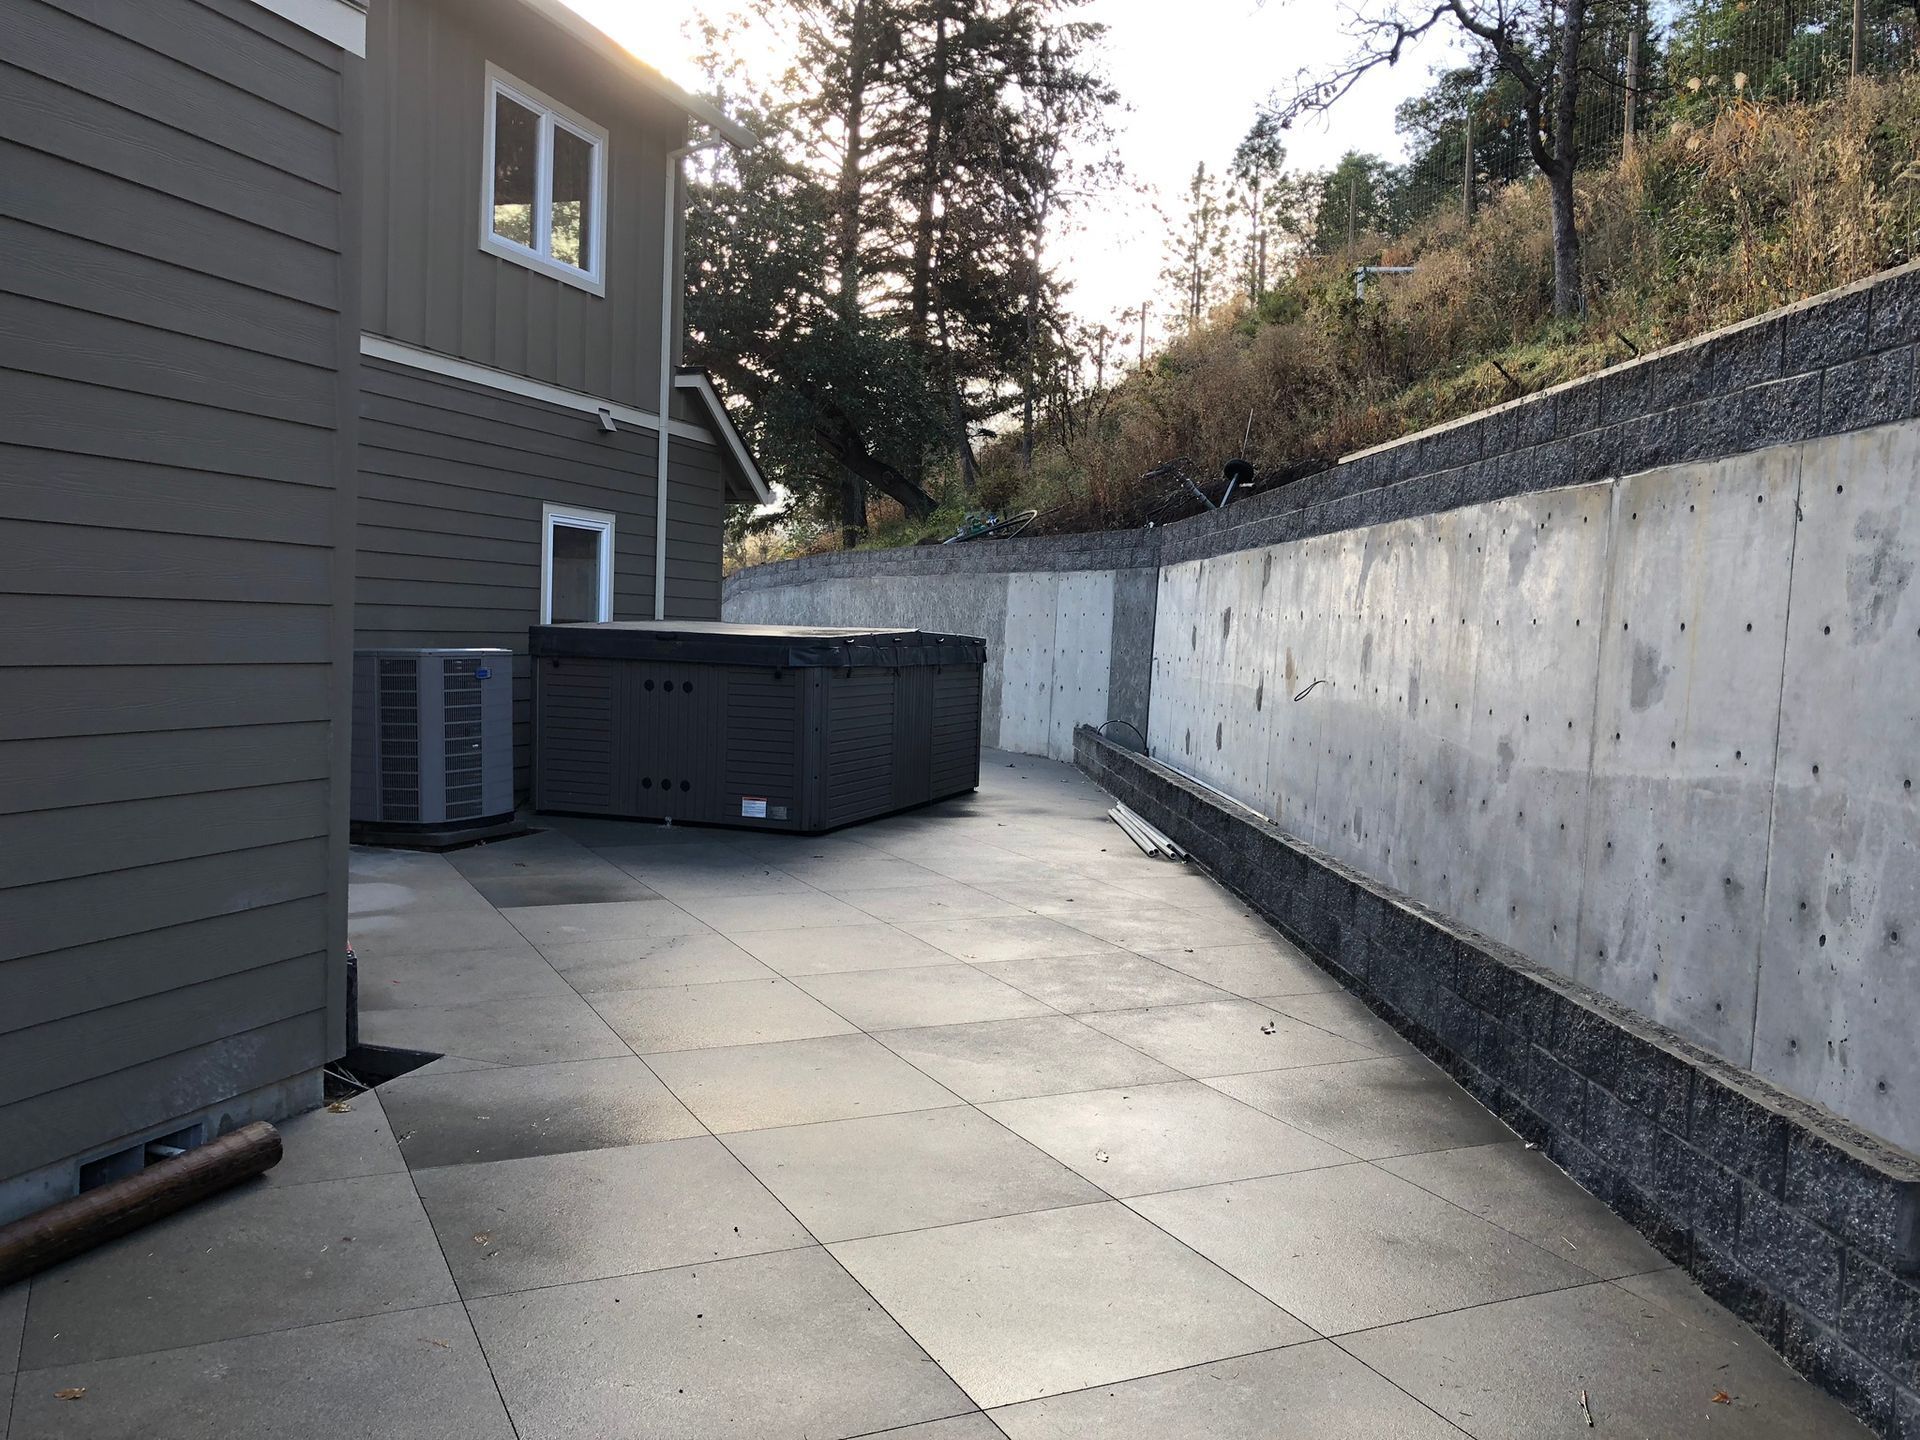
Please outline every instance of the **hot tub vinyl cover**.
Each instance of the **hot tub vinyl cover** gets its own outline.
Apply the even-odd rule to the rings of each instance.
[[[784,668],[850,668],[985,664],[985,640],[972,637],[942,635],[915,630],[751,625],[693,621],[618,621],[537,626],[530,629],[533,656],[611,659]]]

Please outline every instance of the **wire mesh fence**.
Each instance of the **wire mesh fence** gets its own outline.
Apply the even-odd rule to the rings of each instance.
[[[1587,168],[1614,165],[1635,142],[1680,121],[1699,122],[1726,103],[1813,100],[1836,93],[1853,75],[1885,73],[1913,66],[1920,37],[1920,0],[1599,0],[1591,5],[1582,52],[1576,126],[1577,163]],[[1363,196],[1357,188],[1327,196],[1329,211],[1353,207],[1363,228],[1392,237],[1451,211],[1466,218],[1498,188],[1536,173],[1518,86],[1495,72],[1468,68],[1443,76],[1433,90],[1402,107],[1397,120],[1411,147],[1408,161],[1381,173]],[[1328,213],[1325,220],[1335,232],[1346,225],[1345,216]]]

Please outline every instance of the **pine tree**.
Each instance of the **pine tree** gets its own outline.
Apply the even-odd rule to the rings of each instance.
[[[1113,95],[1089,61],[1102,31],[1071,18],[1079,0],[759,0],[752,22],[778,28],[796,59],[757,107],[766,138],[761,151],[728,161],[694,189],[690,227],[697,353],[783,432],[781,477],[819,518],[830,512],[848,544],[865,528],[866,490],[876,488],[916,515],[933,508],[926,478],[930,457],[953,454],[969,479],[973,428],[1017,397],[1032,405],[1056,323],[1060,283],[1041,263],[1047,235],[1086,178],[1079,154],[1099,136]],[[758,273],[746,279],[721,273],[714,245]],[[743,254],[738,239],[750,234],[768,253]],[[806,220],[791,237],[780,230],[803,210]]]

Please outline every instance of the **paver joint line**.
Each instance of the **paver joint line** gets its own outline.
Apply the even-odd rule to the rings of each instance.
[[[1306,984],[1304,961],[1204,879],[1113,845],[1100,792],[1052,762],[990,756],[978,794],[827,838],[656,833],[575,821],[474,853],[432,890],[433,925],[392,899],[405,864],[356,856],[381,926],[362,950],[362,986],[405,972],[439,1005],[373,1010],[383,1041],[438,1034],[489,1068],[416,1077],[384,1091],[385,1135],[336,1132],[284,1192],[322,1193],[345,1170],[379,1171],[420,1213],[394,1221],[431,1260],[478,1342],[454,1383],[481,1433],[589,1439],[645,1433],[1026,1440],[1094,1433],[1130,1440],[1347,1434],[1458,1435],[1452,1378],[1433,1361],[1463,1328],[1506,1337],[1455,1362],[1471,1368],[1502,1349],[1520,1358],[1475,1383],[1506,1405],[1561,1384],[1551,1346],[1580,1345],[1606,1373],[1591,1394],[1635,1433],[1689,1434],[1684,1406],[1634,1359],[1652,1346],[1767,1402],[1772,1434],[1845,1433],[1823,1396],[1752,1364],[1760,1353],[1626,1292],[1636,1254],[1570,1199],[1571,1181],[1510,1161],[1459,1105],[1453,1084]],[[167,1268],[170,1304],[194,1305],[206,1257],[167,1223],[72,1267],[103,1295],[137,1280],[140,1252]],[[338,1367],[342,1416],[372,1402],[393,1359],[348,1339]],[[264,1235],[248,1263],[263,1290],[290,1285],[298,1236]],[[433,933],[442,916],[463,934],[524,937],[464,970]],[[136,1397],[99,1384],[87,1401],[131,1433],[153,1433]],[[44,1306],[12,1319],[0,1293],[0,1343],[46,1344]],[[1562,1232],[1619,1271],[1597,1276],[1551,1243]],[[1167,949],[1165,930],[1187,915],[1208,946]],[[60,1322],[81,1348],[100,1321],[82,1306]],[[136,1356],[178,1349],[157,1316]],[[915,911],[949,892],[961,909]]]

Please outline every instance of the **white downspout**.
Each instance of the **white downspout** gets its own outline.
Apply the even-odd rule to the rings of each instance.
[[[665,620],[668,537],[668,488],[674,337],[673,316],[677,272],[675,250],[681,161],[692,154],[728,143],[723,137],[716,136],[672,150],[666,157],[664,188],[659,365],[658,428],[656,488],[656,541],[653,619]]]

